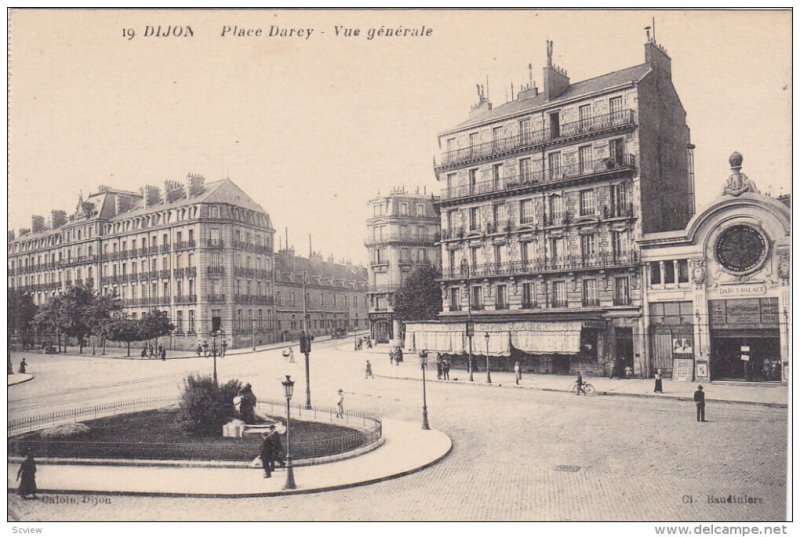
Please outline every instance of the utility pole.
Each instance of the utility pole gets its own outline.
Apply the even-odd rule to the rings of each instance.
[[[308,331],[308,316],[307,309],[306,284],[307,272],[304,270],[302,283],[303,303],[303,337],[305,340],[304,352],[305,360],[306,386],[306,409],[311,409],[310,373],[309,361],[310,349],[310,337]]]
[[[252,347],[254,352],[256,351],[255,334],[255,320],[252,316],[252,310],[250,314],[251,316],[251,329],[252,343]]]

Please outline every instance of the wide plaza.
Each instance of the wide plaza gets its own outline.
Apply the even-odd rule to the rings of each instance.
[[[72,503],[68,493],[42,493],[43,501],[25,501],[8,491],[9,518],[22,521],[51,520],[625,520],[786,520],[787,410],[781,405],[713,403],[716,393],[733,387],[707,385],[709,423],[696,423],[693,403],[678,399],[619,396],[577,397],[566,392],[509,387],[506,376],[496,374],[492,388],[486,388],[482,374],[469,386],[460,370],[450,374],[460,381],[435,382],[435,371],[429,371],[427,390],[431,427],[446,433],[454,443],[449,455],[433,466],[402,477],[375,484],[322,493],[264,498],[192,498],[109,495],[99,502]],[[9,416],[14,419],[60,409],[146,397],[179,395],[183,377],[192,372],[211,373],[212,359],[199,358],[145,361],[120,357],[26,355],[33,380],[9,388]],[[390,420],[421,421],[422,392],[421,377],[416,357],[410,356],[401,366],[390,366],[386,354],[354,350],[351,340],[316,343],[311,356],[312,401],[318,406],[333,406],[338,388],[344,389],[346,408],[365,411]],[[259,398],[281,399],[283,389],[279,381],[290,373],[298,382],[296,395],[303,398],[305,387],[302,355],[295,364],[288,364],[279,348],[226,356],[217,363],[220,379],[237,378],[251,383]],[[553,384],[553,376],[525,376],[524,387]],[[709,503],[709,497],[754,498],[746,503]],[[47,489],[47,464],[41,464],[37,477],[40,488]],[[368,359],[373,363],[376,379],[364,379],[364,363]],[[785,397],[785,387],[768,388],[748,387],[743,390],[775,390]],[[296,469],[296,481],[303,481],[303,468]]]

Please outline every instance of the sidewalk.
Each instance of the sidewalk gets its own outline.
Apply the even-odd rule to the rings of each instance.
[[[487,384],[484,363],[479,364],[481,370],[473,373],[474,382],[469,384],[467,371],[460,369],[450,369],[450,381],[440,381],[436,379],[436,365],[429,362],[426,376],[427,382],[456,384],[487,388],[523,389],[562,392],[570,392],[575,382],[575,376],[548,374],[524,374],[519,386],[515,385],[514,373],[510,372],[491,372],[492,384]],[[698,382],[678,382],[667,379],[663,380],[663,394],[654,393],[654,379],[611,379],[604,377],[593,377],[585,376],[584,381],[593,385],[598,395],[613,395],[633,397],[663,398],[685,401],[693,401],[693,394],[697,387]],[[712,383],[703,383],[707,402],[720,402],[762,405],[784,408],[788,407],[788,386],[778,384],[720,384]],[[386,354],[386,360],[376,360],[373,364],[374,374],[378,377],[422,381],[418,357],[414,355],[406,355],[404,361],[398,366],[388,365],[388,348],[376,350],[381,354]],[[366,352],[376,352],[373,348]]]
[[[282,490],[286,480],[286,470],[276,470],[270,479],[264,479],[261,468],[154,467],[150,466],[94,465],[54,465],[39,462],[36,478],[40,494],[57,493],[83,493],[161,496],[238,497],[298,494],[340,489],[383,481],[412,473],[434,464],[446,456],[452,447],[452,440],[442,432],[434,430],[422,431],[420,423],[391,420],[383,420],[384,445],[361,456],[331,463],[311,466],[295,467],[294,474],[297,489],[290,491]],[[8,463],[7,491],[16,491],[17,483],[14,478],[19,465]]]
[[[11,386],[23,383],[33,379],[35,377],[30,374],[17,373],[12,375],[7,375],[8,381],[7,386]]]

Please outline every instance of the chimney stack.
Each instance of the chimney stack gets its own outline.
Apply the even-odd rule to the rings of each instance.
[[[19,232],[19,236],[21,237],[30,233],[30,229],[28,228],[20,228]]]
[[[52,229],[56,229],[66,224],[67,218],[66,211],[60,210],[51,210],[51,225]]]
[[[191,174],[187,174],[186,183],[186,197],[193,197],[198,195],[202,193],[205,189],[204,185],[205,179],[203,176],[197,174],[193,174],[189,173]]]
[[[15,232],[12,230],[8,230],[7,233],[7,241],[10,242],[14,240],[15,240]]]
[[[32,215],[32,224],[31,228],[33,233],[37,233],[45,230],[45,220],[44,216],[36,215]]]
[[[544,77],[543,84],[543,92],[546,100],[549,101],[561,95],[570,86],[570,81],[566,71],[552,63],[553,47],[553,41],[547,40],[547,64],[543,70]]]
[[[161,195],[160,190],[158,187],[151,185],[146,185],[143,189],[144,202],[145,208],[150,207],[155,205],[161,201]]]
[[[164,183],[164,187],[165,197],[166,203],[171,203],[179,199],[187,198],[184,186],[180,182],[172,180],[166,180]]]

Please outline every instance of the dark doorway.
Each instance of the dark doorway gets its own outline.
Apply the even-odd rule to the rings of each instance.
[[[633,328],[622,328],[618,327],[614,329],[615,335],[615,356],[616,360],[620,365],[620,374],[624,374],[625,367],[633,368],[633,357],[634,353],[633,348]]]
[[[738,331],[730,331],[712,332],[711,345],[711,380],[780,381],[780,338],[777,330],[742,330]],[[749,361],[742,360],[742,354],[749,356]],[[748,347],[749,351],[743,352],[741,347]]]

